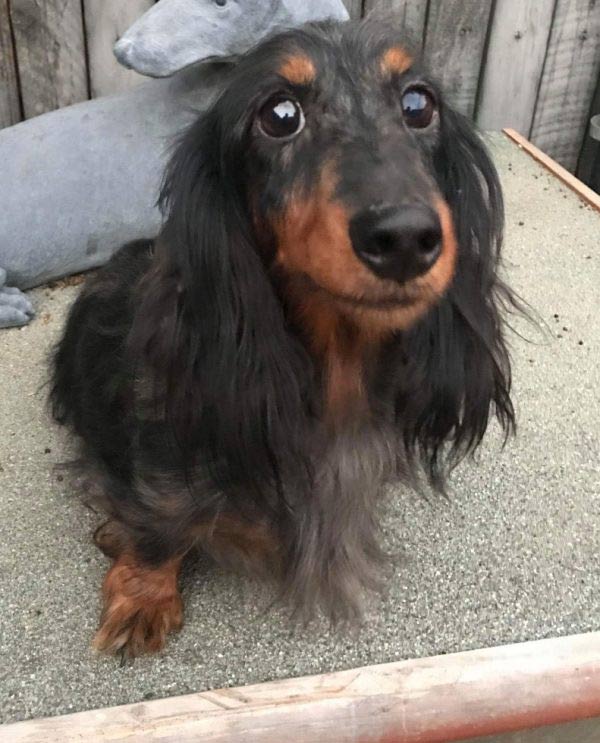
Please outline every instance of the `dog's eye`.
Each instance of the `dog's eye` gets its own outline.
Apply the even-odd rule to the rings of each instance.
[[[259,124],[262,131],[268,137],[279,139],[290,138],[300,133],[304,127],[305,123],[305,119],[303,111],[299,103],[293,99],[283,96],[276,96],[268,101],[261,110],[259,116]]]
[[[412,87],[405,92],[402,98],[402,107],[405,120],[408,126],[415,128],[426,128],[431,123],[436,107],[435,101],[431,93],[425,89],[420,87]]]

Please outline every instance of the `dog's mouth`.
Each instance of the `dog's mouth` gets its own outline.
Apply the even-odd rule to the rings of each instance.
[[[399,287],[389,294],[384,296],[361,294],[360,296],[336,292],[321,285],[311,277],[305,274],[303,278],[306,288],[346,307],[358,310],[374,310],[383,312],[409,308],[421,303],[424,299],[423,292],[415,290],[415,288]]]

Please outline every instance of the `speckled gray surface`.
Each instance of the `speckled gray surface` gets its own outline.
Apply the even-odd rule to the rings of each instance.
[[[386,520],[387,545],[400,552],[388,592],[359,633],[334,635],[317,625],[305,631],[291,630],[283,611],[268,609],[265,589],[199,562],[184,575],[186,626],[160,657],[140,659],[128,668],[92,653],[89,645],[100,611],[98,589],[108,561],[94,548],[89,535],[100,518],[84,508],[69,485],[51,465],[67,456],[66,442],[44,413],[44,357],[59,333],[64,313],[78,288],[42,289],[32,293],[39,317],[30,327],[0,333],[0,720],[6,722],[174,695],[228,685],[237,685],[420,656],[600,629],[600,570],[597,563],[600,532],[600,406],[598,401],[600,337],[600,217],[512,144],[496,136],[494,148],[506,189],[508,212],[506,263],[511,283],[535,307],[547,327],[543,333],[519,324],[532,343],[513,337],[516,400],[520,424],[519,436],[501,452],[493,430],[475,465],[462,466],[455,476],[452,502],[427,503],[404,491],[395,493]]]

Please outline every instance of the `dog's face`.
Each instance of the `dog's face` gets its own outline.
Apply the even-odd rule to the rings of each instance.
[[[409,52],[394,37],[374,39],[367,26],[351,34],[337,31],[318,40],[307,34],[292,34],[277,39],[243,60],[234,84],[225,96],[225,109],[236,116],[238,131],[243,132],[243,160],[238,166],[246,172],[246,198],[253,213],[259,244],[271,238],[276,264],[306,302],[311,297],[334,305],[338,311],[365,324],[396,329],[408,326],[444,293],[455,271],[456,245],[452,216],[436,182],[432,154],[441,134],[440,94],[422,73]]]

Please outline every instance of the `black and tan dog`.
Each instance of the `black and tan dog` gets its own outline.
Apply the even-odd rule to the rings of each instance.
[[[442,95],[390,28],[368,20],[360,24],[318,25],[274,37],[241,59],[221,100],[182,137],[167,171],[161,201],[167,219],[159,239],[125,246],[86,287],[74,306],[55,358],[52,402],[56,419],[69,425],[83,441],[83,459],[95,478],[109,521],[96,533],[99,546],[115,560],[104,581],[104,610],[96,648],[134,654],[161,649],[168,632],[182,625],[182,606],[176,579],[184,555],[197,544],[222,561],[278,576],[290,605],[304,612],[316,607],[336,620],[359,617],[364,594],[380,584],[384,557],[379,546],[378,505],[383,487],[392,480],[417,484],[422,473],[435,488],[442,488],[450,467],[479,444],[493,412],[508,431],[515,420],[509,396],[510,374],[499,309],[512,295],[497,277],[503,217],[498,179],[486,151],[468,123],[448,107]]]

